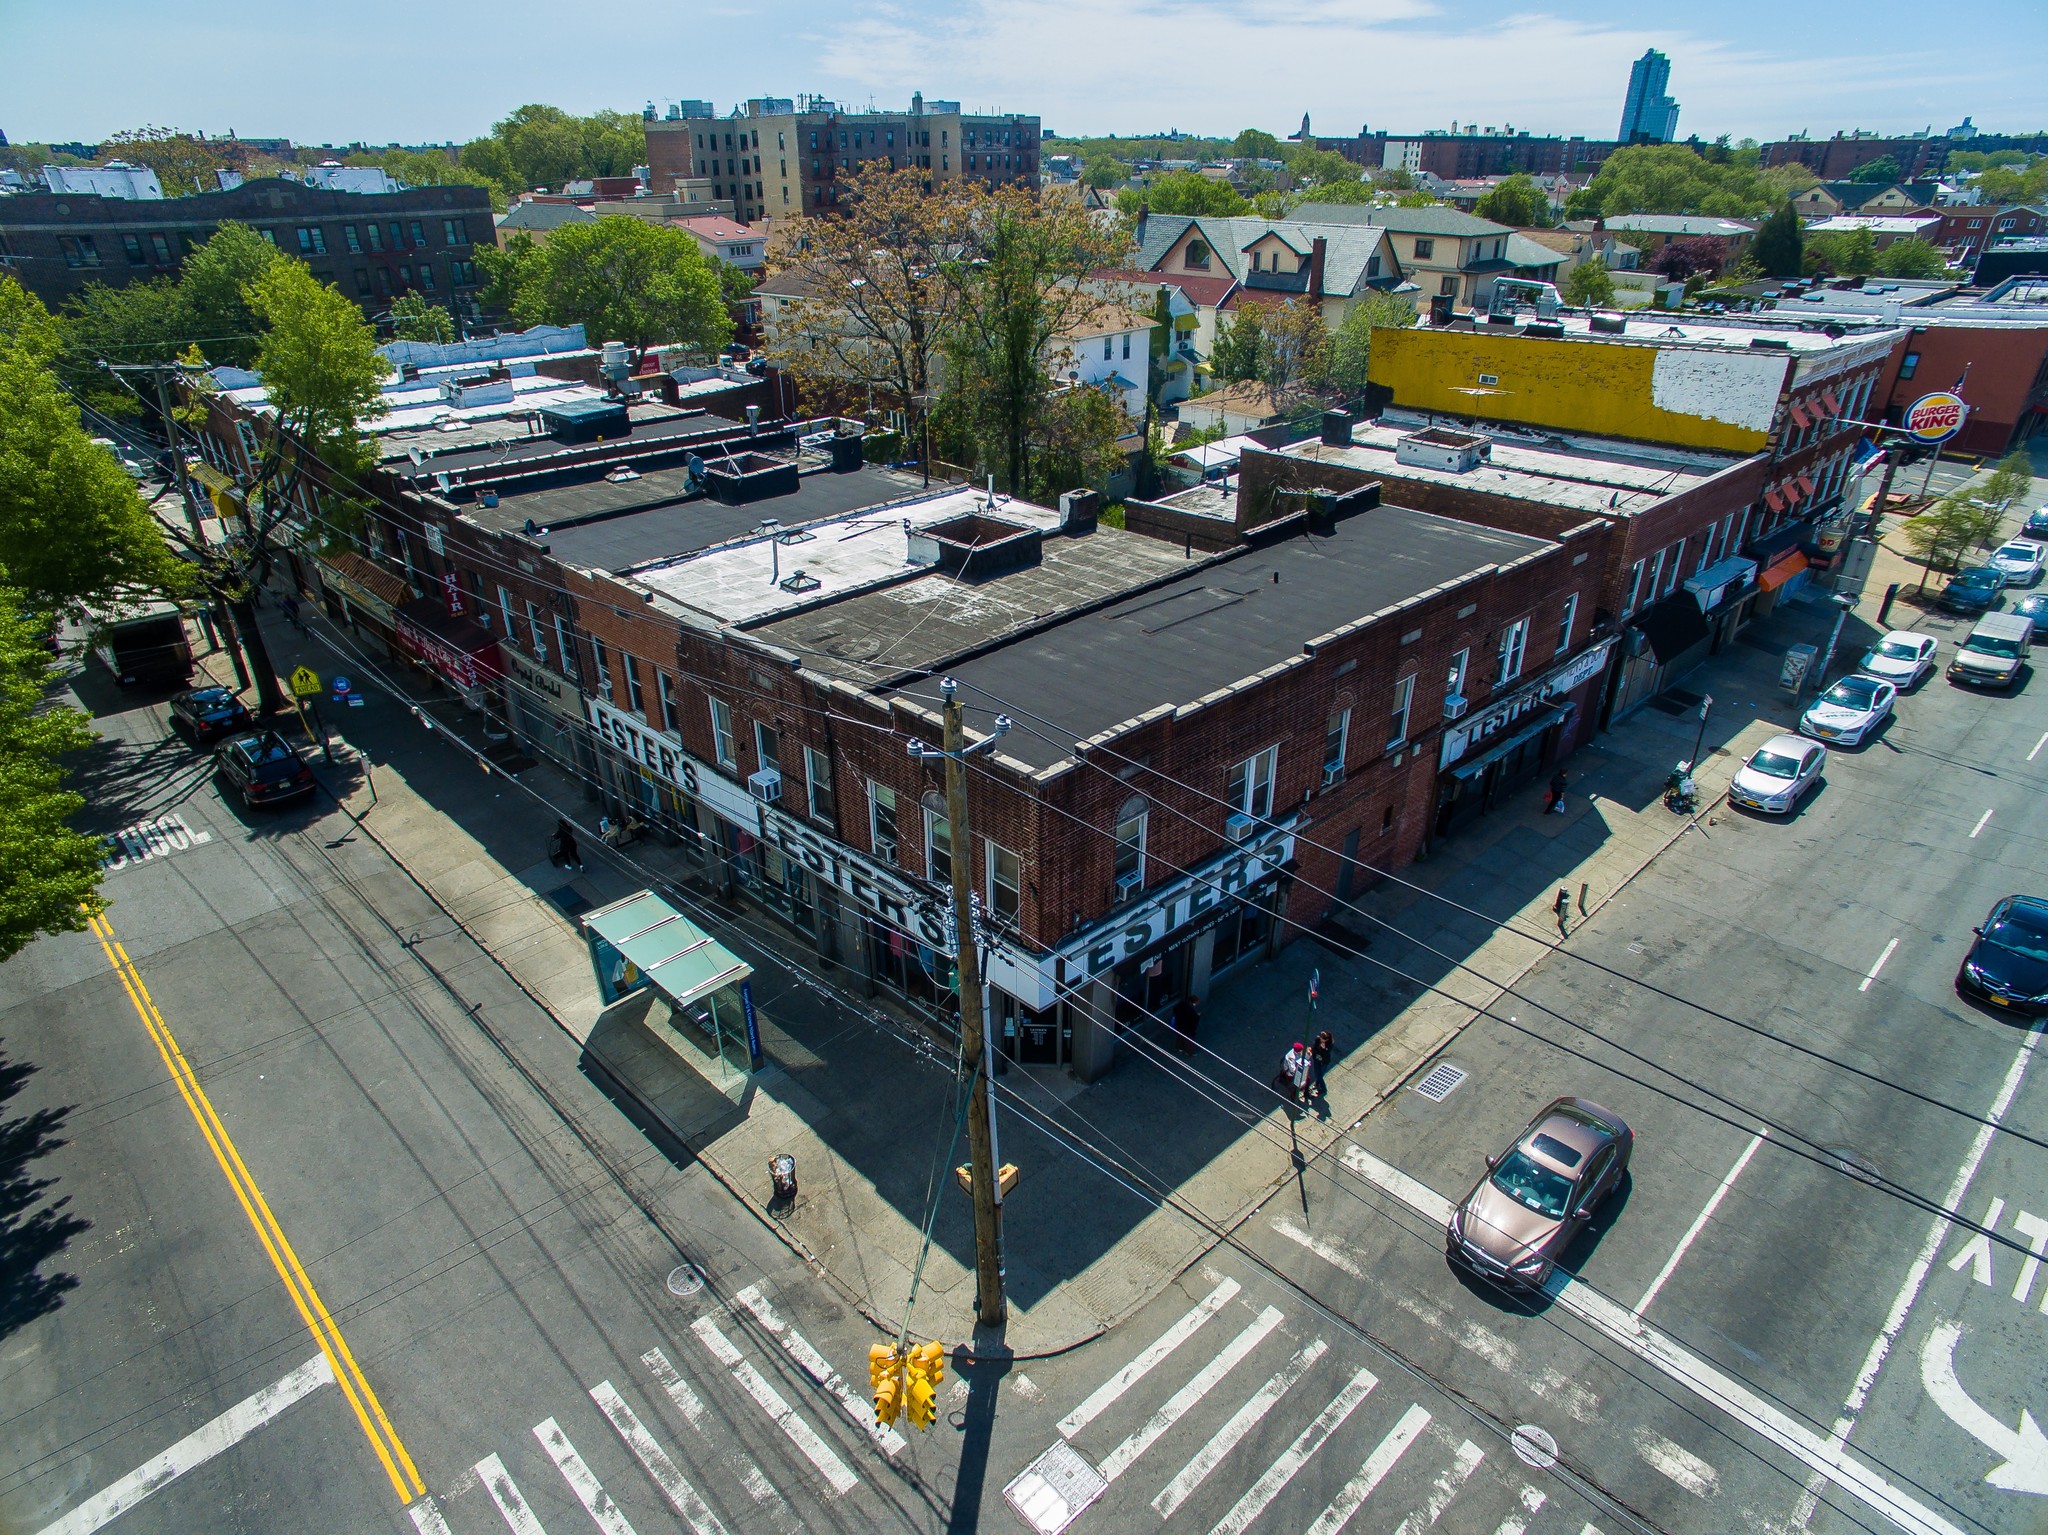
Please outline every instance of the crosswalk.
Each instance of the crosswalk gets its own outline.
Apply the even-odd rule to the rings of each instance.
[[[1122,1530],[1165,1527],[1223,1535],[1337,1535],[1348,1530],[1420,1535],[1439,1526],[1499,1535],[1528,1535],[1547,1511],[1554,1527],[1542,1535],[1600,1535],[1585,1519],[1566,1517],[1514,1456],[1485,1451],[1463,1432],[1467,1423],[1391,1388],[1328,1329],[1291,1327],[1281,1307],[1252,1300],[1236,1279],[1211,1272],[1208,1292],[1131,1353],[1057,1422],[1055,1442],[1005,1484],[1003,1496],[1026,1528],[1044,1535],[1079,1529]]]

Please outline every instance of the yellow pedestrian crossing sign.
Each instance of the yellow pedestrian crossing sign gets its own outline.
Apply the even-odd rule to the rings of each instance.
[[[290,680],[292,690],[295,696],[303,698],[317,696],[322,690],[322,681],[318,674],[309,667],[299,666],[292,674]]]

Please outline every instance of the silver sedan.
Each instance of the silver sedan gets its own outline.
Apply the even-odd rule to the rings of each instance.
[[[1783,733],[1768,740],[1753,753],[1736,774],[1729,789],[1730,802],[1769,814],[1789,814],[1809,788],[1818,781],[1827,761],[1827,750],[1817,742]]]

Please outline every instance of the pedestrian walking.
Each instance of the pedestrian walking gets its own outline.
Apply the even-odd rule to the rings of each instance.
[[[295,596],[288,594],[282,599],[281,607],[283,615],[288,623],[294,627],[301,627],[299,604]]]
[[[554,837],[555,845],[551,861],[581,871],[584,867],[573,828],[566,818],[559,818]]]
[[[1550,780],[1545,813],[1563,813],[1567,779],[1565,771],[1560,768]]]
[[[1307,1048],[1300,1042],[1295,1042],[1283,1059],[1281,1076],[1285,1079],[1290,1099],[1297,1103],[1305,1102],[1311,1067],[1311,1060]]]
[[[1170,1018],[1174,1047],[1181,1055],[1192,1056],[1195,1051],[1195,1042],[1200,1020],[1199,997],[1189,993],[1181,997],[1173,1007]]]
[[[1320,1097],[1326,1094],[1325,1080],[1328,1067],[1334,1053],[1334,1039],[1331,1031],[1323,1030],[1316,1035],[1309,1048],[1310,1064],[1310,1078],[1308,1088],[1310,1097]]]
[[[1567,887],[1560,887],[1557,892],[1554,905],[1556,919],[1560,937],[1567,936],[1567,922],[1570,905],[1570,893]]]

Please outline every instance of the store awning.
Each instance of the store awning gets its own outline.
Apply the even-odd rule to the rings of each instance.
[[[1774,591],[1799,574],[1809,568],[1809,560],[1803,549],[1794,549],[1786,552],[1762,572],[1758,579],[1759,590],[1767,592]]]
[[[451,614],[434,598],[417,598],[396,609],[395,637],[399,649],[436,671],[460,688],[476,688],[483,680],[501,675],[495,637],[474,621]]]
[[[1785,508],[1785,502],[1776,488],[1772,487],[1765,490],[1764,499],[1770,510],[1775,513],[1782,512]]]
[[[1730,588],[1739,593],[1756,573],[1756,562],[1740,556],[1731,556],[1719,561],[1683,583],[1685,589],[1694,595],[1703,612],[1712,612],[1723,600]]]
[[[1813,537],[1814,529],[1810,522],[1804,520],[1776,530],[1767,536],[1750,541],[1747,547],[1750,555],[1762,566],[1768,566],[1787,550],[1802,547]]]
[[[1545,704],[1532,711],[1516,726],[1475,756],[1452,767],[1452,775],[1462,780],[1470,779],[1523,744],[1565,719],[1569,712],[1568,706]]]
[[[1643,612],[1635,621],[1648,640],[1657,663],[1665,664],[1707,637],[1710,630],[1697,598],[1690,591],[1681,591],[1666,597]]]
[[[750,978],[752,969],[654,893],[645,891],[585,915],[581,919],[585,930],[608,944],[677,1008],[683,1008],[717,990]]]

